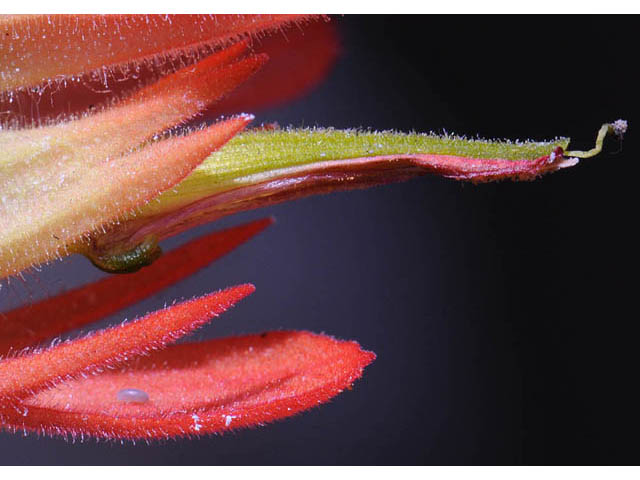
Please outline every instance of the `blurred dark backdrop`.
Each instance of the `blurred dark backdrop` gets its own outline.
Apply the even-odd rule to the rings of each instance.
[[[0,464],[620,464],[638,463],[637,397],[632,394],[638,377],[635,253],[637,135],[634,129],[638,104],[637,32],[630,17],[505,17],[349,16],[338,19],[344,52],[326,83],[292,105],[262,113],[257,120],[299,125],[452,132],[487,137],[546,139],[571,135],[573,148],[589,149],[602,122],[626,118],[632,126],[622,152],[610,141],[607,154],[532,183],[501,183],[475,186],[427,176],[404,184],[316,197],[232,217],[167,242],[167,248],[203,233],[252,218],[273,214],[278,222],[266,232],[201,273],[123,313],[130,318],[177,298],[188,297],[240,282],[254,282],[258,292],[195,336],[201,338],[275,329],[306,329],[356,340],[379,356],[355,387],[324,407],[266,427],[192,441],[171,441],[153,444],[73,443],[0,433]],[[101,276],[85,260],[73,258],[58,263],[0,293],[14,303]]]

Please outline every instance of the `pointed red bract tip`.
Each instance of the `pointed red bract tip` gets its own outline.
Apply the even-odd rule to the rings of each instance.
[[[46,350],[25,355],[0,362],[0,399],[12,401],[29,396],[40,390],[75,376],[91,373],[123,363],[133,357],[142,355],[163,347],[206,323],[212,318],[225,311],[255,290],[254,285],[246,284],[224,290],[162,309],[130,323],[97,332],[89,336],[64,343]]]
[[[255,52],[268,54],[269,62],[259,73],[235,90],[228,96],[210,108],[210,115],[214,117],[219,115],[264,109],[301,97],[323,81],[337,60],[340,50],[337,28],[334,22],[316,21],[306,26],[304,30],[291,28],[278,35],[273,35],[262,40],[255,46]]]
[[[150,139],[155,135],[192,118],[206,107],[228,94],[261,68],[267,61],[266,55],[252,55],[237,61],[238,56],[245,50],[246,44],[242,42],[240,44],[206,58],[194,65],[182,69],[142,89],[119,104],[101,112],[65,124],[61,124],[58,128],[80,145],[90,149],[95,158],[100,159],[124,153]]]
[[[111,276],[97,282],[72,290],[51,298],[4,313],[0,322],[0,356],[38,343],[49,338],[94,322],[147,297],[189,276],[213,261],[225,255],[263,230],[273,222],[270,217],[203,236],[165,254],[151,265],[134,274]]]
[[[259,335],[213,340],[205,343],[176,345],[136,360],[114,371],[67,382],[26,401],[22,408],[24,415],[11,408],[0,409],[0,414],[10,428],[54,435],[116,439],[152,439],[199,435],[258,425],[287,417],[322,404],[349,387],[362,375],[363,369],[375,359],[375,354],[362,350],[356,342],[339,341],[330,337],[303,332],[270,332]],[[128,402],[117,393],[132,388],[144,392],[149,400],[140,403]]]

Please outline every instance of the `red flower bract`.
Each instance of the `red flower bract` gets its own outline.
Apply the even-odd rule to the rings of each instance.
[[[263,334],[209,341],[204,343],[177,345],[130,363],[119,369],[96,376],[67,382],[33,397],[12,412],[4,408],[5,423],[16,429],[36,429],[45,433],[97,436],[107,438],[161,438],[217,432],[264,423],[289,416],[322,403],[349,387],[375,357],[372,353],[362,351],[355,342],[342,342],[326,336],[302,332],[274,332]],[[130,387],[139,388],[148,394],[149,400],[141,404],[121,402],[117,398],[117,392]]]

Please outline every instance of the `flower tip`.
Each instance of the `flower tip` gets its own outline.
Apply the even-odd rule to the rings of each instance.
[[[216,316],[225,311],[253,293],[255,292],[256,288],[252,283],[238,285],[210,293],[198,298],[198,296],[191,301],[194,303],[200,303],[203,305],[210,305],[214,307],[215,313]]]
[[[377,355],[372,351],[364,349],[357,341],[350,342],[353,346],[355,352],[357,352],[357,356],[359,360],[359,366],[361,370],[367,367],[371,364],[377,359]]]
[[[574,157],[567,157],[569,158],[564,158],[557,163],[556,166],[557,169],[569,168],[575,166],[579,163],[579,159]]]
[[[268,216],[251,222],[247,225],[254,227],[257,234],[258,233],[276,223],[276,218],[273,216]]]
[[[240,300],[246,297],[255,292],[256,288],[253,284],[249,283],[245,284],[242,284],[237,286],[235,290],[237,294],[238,298],[238,300]]]
[[[236,117],[238,117],[244,119],[248,122],[250,122],[254,120],[256,116],[250,113],[244,113],[244,112],[236,115]]]
[[[365,366],[366,366],[370,364],[377,359],[377,356],[373,351],[363,350],[363,354],[366,362]]]
[[[255,119],[255,115],[248,113],[243,113],[241,114],[235,115],[230,118],[230,120],[238,123],[238,124],[242,126],[238,128],[238,131],[242,130],[245,127],[251,122]]]
[[[210,319],[209,315],[217,316],[235,305],[245,298],[252,294],[256,289],[253,284],[248,283],[230,287],[207,294],[199,297],[195,297],[191,300],[183,303],[187,305],[191,304],[195,306],[186,308],[191,309],[192,313],[201,308],[209,313],[204,316]],[[195,318],[199,315],[193,315]]]

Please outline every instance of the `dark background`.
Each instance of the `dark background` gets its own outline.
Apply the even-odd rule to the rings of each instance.
[[[271,214],[278,222],[266,232],[208,269],[113,318],[144,313],[176,298],[186,298],[239,282],[254,282],[258,292],[196,336],[202,338],[275,329],[306,329],[356,340],[379,356],[353,388],[320,408],[266,427],[192,441],[181,440],[139,445],[89,442],[75,445],[58,440],[0,433],[0,464],[634,464],[638,462],[638,399],[632,394],[638,380],[636,248],[637,190],[635,183],[637,139],[634,129],[638,103],[637,30],[630,17],[505,17],[349,16],[338,19],[344,51],[328,81],[301,101],[261,114],[257,120],[286,124],[450,132],[487,137],[545,139],[571,135],[575,149],[589,149],[602,122],[626,118],[632,127],[620,153],[615,140],[608,143],[608,153],[532,183],[463,184],[430,176],[402,184],[316,197],[236,216],[193,231],[167,243],[168,247],[214,229]],[[4,301],[23,301],[101,276],[83,259],[66,259],[1,292]]]

